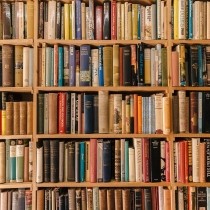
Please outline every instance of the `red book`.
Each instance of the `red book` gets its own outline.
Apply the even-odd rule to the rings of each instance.
[[[182,141],[178,143],[178,151],[179,149],[178,154],[178,174],[177,178],[178,182],[184,183],[185,177],[185,156],[184,154],[185,150],[184,145],[184,141]]]
[[[184,182],[187,183],[188,181],[188,175],[189,177],[188,172],[188,142],[186,141],[184,141],[184,157],[185,167],[184,176],[185,174],[184,178]]]
[[[90,158],[90,182],[94,183],[97,182],[97,139],[90,139],[90,155],[91,153]]]
[[[96,28],[95,32],[96,34],[95,33],[96,40],[102,40],[103,36],[103,6],[99,5],[97,5],[95,9],[95,28]]]
[[[150,166],[149,151],[149,139],[147,138],[142,138],[142,160],[143,176],[143,182],[149,182],[150,180]]]
[[[165,144],[166,154],[166,182],[170,182],[170,150],[169,143],[167,140]]]
[[[112,1],[111,4],[111,38],[112,40],[116,40],[117,38],[117,8],[116,1]]]
[[[171,70],[172,74],[172,86],[179,86],[179,53],[176,51],[172,51],[171,56],[171,68],[172,72]]]
[[[59,119],[58,124],[58,131],[60,134],[64,134],[66,129],[66,93],[64,92],[62,92],[58,94],[58,114],[59,112],[58,119]]]

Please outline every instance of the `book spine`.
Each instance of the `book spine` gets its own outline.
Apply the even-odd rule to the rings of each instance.
[[[21,139],[17,140],[16,147],[16,182],[23,182],[24,174],[23,176],[24,170],[24,144],[23,140],[19,140]]]
[[[79,165],[80,167],[80,171],[79,169],[80,173],[80,179],[79,177],[80,182],[84,182],[85,180],[85,142],[80,142],[79,149],[80,160],[79,158],[80,162]]]
[[[97,154],[97,139],[90,139],[90,154],[96,154],[94,155],[90,155],[90,182],[94,182],[93,183],[97,181],[97,158],[96,160]]]
[[[48,140],[43,140],[43,177],[44,175],[43,180],[45,182],[50,182],[50,141]]]
[[[37,159],[36,172],[36,182],[39,183],[43,182],[43,145],[42,141],[38,141],[36,144],[36,155]]]
[[[93,0],[89,0],[89,19],[88,24],[89,28],[88,32],[89,36],[88,36],[90,40],[94,39],[94,32],[95,28],[94,19],[94,2]]]
[[[103,144],[103,171],[102,169],[103,173],[102,171],[103,175],[103,180],[104,182],[108,182],[111,181],[111,142],[109,141],[104,141]]]
[[[103,10],[104,8],[103,12],[104,10],[103,17],[103,40],[110,40],[111,38],[111,30],[110,32],[111,19],[110,14],[111,10],[111,6],[109,1],[105,1],[104,3],[103,1]]]
[[[75,14],[76,12],[75,16],[75,20],[76,34],[76,39],[80,40],[82,39],[82,35],[81,20],[81,0],[76,0],[75,3]]]
[[[63,58],[64,54],[64,50],[63,47],[58,47],[58,86],[63,86],[64,84],[64,62]]]
[[[76,84],[76,52],[75,47],[74,45],[70,45],[69,48],[69,76],[70,74],[69,79],[69,85],[71,86],[75,86]]]

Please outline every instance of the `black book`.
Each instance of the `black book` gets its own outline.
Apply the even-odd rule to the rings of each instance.
[[[210,133],[210,114],[209,110],[210,104],[210,92],[203,92],[202,95],[203,93],[202,110],[202,132],[205,133]]]
[[[60,39],[61,37],[61,2],[56,2],[56,26],[55,33],[56,39]]]
[[[59,140],[50,140],[50,181],[53,182],[58,182],[59,180],[59,169],[58,171],[59,167]]]
[[[197,204],[196,202],[197,209],[204,209],[202,208],[206,209],[207,207],[207,196],[206,187],[197,187],[196,190],[196,196],[197,200],[196,198]]]
[[[59,209],[65,210],[65,196],[62,192],[59,196]]]
[[[66,94],[66,134],[69,134],[71,131],[71,95],[68,91]]]
[[[73,142],[69,142],[68,145],[68,159],[67,178],[68,181],[75,181],[75,142],[71,141]]]
[[[44,194],[44,202],[45,208],[43,209],[49,209],[49,207],[50,203],[49,205],[50,199],[50,193],[51,193],[49,189],[45,189]]]
[[[64,202],[65,206],[64,210],[69,210],[69,203],[68,194],[67,192],[64,196]]]
[[[103,141],[103,169],[102,167],[103,175],[103,180],[104,182],[108,182],[111,181],[111,166],[112,162],[111,147],[111,143],[108,139],[108,141]]]
[[[37,122],[37,133],[39,134],[43,134],[44,132],[44,93],[40,93],[39,95],[38,93],[38,103],[37,101],[38,105],[37,103],[38,110],[37,119],[38,117]]]
[[[206,143],[206,182],[210,182],[210,139],[204,139],[204,140]]]
[[[43,153],[44,157],[43,164],[44,168],[43,170],[44,174],[43,172],[44,177],[43,178],[44,182],[50,182],[50,140],[45,139],[44,141],[43,139]]]
[[[160,164],[160,141],[157,139],[150,139],[150,146],[149,144],[150,150],[150,168],[151,178],[151,182],[159,182],[161,181]]]
[[[138,86],[143,86],[144,84],[144,46],[143,44],[139,44],[137,47],[137,61],[138,65],[136,66],[138,66],[137,71],[137,80]]]
[[[123,56],[123,85],[126,86],[131,86],[132,84],[132,76],[131,61],[131,48],[130,46],[126,46],[124,47],[123,48],[123,54],[122,52]]]
[[[136,189],[135,189],[134,193],[135,197],[135,210],[142,210],[142,189],[140,188]]]
[[[144,200],[143,198],[144,202],[144,209],[147,210],[151,210],[152,208],[152,203],[151,192],[151,188],[147,187],[149,188],[145,188],[143,189],[144,193],[143,192],[144,196]]]
[[[105,1],[103,4],[104,8],[103,23],[103,39],[106,40],[110,40],[111,38],[111,29],[110,31],[111,25],[111,21],[110,14],[111,12],[110,3],[109,1]]]
[[[94,130],[93,125],[94,125],[93,122],[94,118],[93,117],[93,95],[84,94],[84,132],[85,134],[92,133],[93,133],[93,128]]]
[[[93,127],[93,131],[94,133],[98,133],[99,129],[98,131],[98,95],[94,95],[93,98],[93,110],[94,114],[93,114],[94,116],[93,125],[94,123]]]

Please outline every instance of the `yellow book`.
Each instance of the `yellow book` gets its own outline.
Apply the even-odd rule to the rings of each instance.
[[[174,6],[173,4],[174,8],[174,39],[178,39],[179,37],[179,16],[178,18],[179,10],[179,0],[174,0]]]
[[[119,86],[120,79],[118,78],[120,78],[119,65],[119,45],[113,45],[113,86]]]
[[[145,48],[144,51],[144,56],[145,54],[144,60],[145,76],[145,85],[150,85],[151,83],[151,64],[150,66],[151,62],[151,49],[149,48]]]
[[[138,110],[138,131],[137,129],[138,134],[141,134],[142,132],[142,96],[138,96],[137,104],[138,102],[137,106]]]
[[[72,37],[72,4],[69,4],[69,38],[71,41]]]
[[[138,32],[137,34],[138,28],[138,4],[132,4],[132,38],[133,40],[137,40]]]
[[[69,4],[65,3],[64,6],[64,35],[65,33],[64,38],[65,40],[69,40],[70,39],[69,34],[70,36],[69,28],[70,30],[70,13]]]
[[[27,1],[27,39],[33,39],[34,37],[34,1]]]
[[[2,135],[6,135],[6,110],[2,110]]]

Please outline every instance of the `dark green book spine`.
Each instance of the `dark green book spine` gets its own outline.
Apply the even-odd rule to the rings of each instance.
[[[59,167],[59,140],[50,140],[50,181],[53,182],[58,182],[59,180],[59,169],[58,171]]]
[[[44,168],[43,170],[44,174],[43,172],[44,178],[44,182],[50,182],[50,140],[45,140],[47,139],[43,140],[43,152],[44,158],[43,162],[44,162],[43,164]]]
[[[38,113],[37,117],[38,115],[37,124],[37,133],[39,134],[43,134],[44,132],[44,95],[45,94],[41,93],[39,94],[38,95],[38,105],[37,103],[38,109]]]

